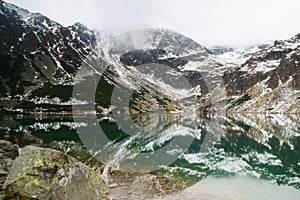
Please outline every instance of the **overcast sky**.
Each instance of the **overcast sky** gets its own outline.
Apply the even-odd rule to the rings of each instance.
[[[90,28],[108,31],[116,34],[125,31],[147,27],[158,27],[167,28],[182,33],[198,42],[207,46],[220,45],[228,45],[236,47],[243,47],[270,40],[288,38],[300,32],[300,0],[186,0],[5,0],[34,12],[39,12],[56,21],[64,25],[70,25],[76,22],[81,22]]]

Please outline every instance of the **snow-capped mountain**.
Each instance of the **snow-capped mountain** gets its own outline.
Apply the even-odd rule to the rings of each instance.
[[[244,49],[236,49],[225,47],[215,47],[208,49],[181,34],[163,29],[146,29],[132,31],[115,36],[107,36],[99,32],[90,30],[79,22],[69,27],[64,27],[57,23],[38,13],[33,13],[0,0],[0,61],[3,66],[0,70],[0,100],[2,108],[29,112],[34,111],[71,111],[71,102],[84,103],[71,98],[75,81],[81,82],[96,74],[102,74],[95,96],[96,106],[99,110],[113,109],[111,96],[115,88],[119,88],[119,92],[126,94],[127,89],[135,91],[131,98],[130,108],[125,108],[126,112],[145,112],[160,109],[167,111],[176,111],[188,108],[207,110],[226,109],[232,112],[299,112],[299,102],[300,79],[299,70],[299,35],[285,41],[277,41],[273,44],[267,43]],[[122,98],[118,96],[120,103]]]
[[[58,97],[56,102],[67,101],[72,91],[71,87],[74,75],[80,66],[85,56],[89,54],[95,44],[96,33],[89,30],[83,26],[78,24],[66,28],[42,15],[38,13],[32,13],[31,12],[0,0],[0,42],[1,70],[0,93],[3,107],[13,108],[17,104],[24,103],[26,101],[33,101],[38,102],[40,98],[53,98]]]
[[[255,112],[259,113],[264,112],[287,113],[298,113],[300,106],[300,69],[299,65],[300,51],[300,35],[298,34],[290,39],[279,41],[275,41],[273,45],[268,48],[255,53],[243,64],[232,70],[225,73],[224,76],[224,81],[226,85],[227,93],[230,96],[234,99],[229,109],[235,112]]]
[[[72,26],[64,27],[57,23],[38,13],[32,13],[31,12],[0,0],[0,18],[1,26],[0,30],[1,38],[0,51],[2,67],[0,85],[1,107],[10,110],[17,110],[22,112],[41,111],[71,111],[71,103],[81,103],[72,98],[72,91],[75,80],[75,75],[78,80],[78,73],[82,73],[80,79],[89,79],[89,76],[99,73],[105,69],[104,73],[96,93],[96,102],[99,108],[109,108],[111,103],[110,98],[113,87],[117,84],[126,85],[129,87],[139,86],[137,77],[122,65],[115,62],[111,57],[107,57],[104,53],[109,47],[99,46],[98,42],[108,39],[101,38],[100,33],[90,30],[78,22]],[[150,102],[161,104],[166,104],[171,102],[171,97],[164,94],[153,86],[147,86],[147,88],[142,86],[143,93],[152,94],[153,98],[144,98],[144,95],[139,95],[135,98],[135,102],[143,100]],[[96,58],[96,63],[88,63],[90,57]],[[94,64],[98,66],[90,66]]]
[[[221,64],[215,58],[205,47],[199,44],[183,35],[164,29],[145,29],[141,30],[124,33],[110,40],[109,49],[105,55],[105,59],[123,67],[135,67],[141,70],[140,66],[151,64],[165,65],[167,69],[157,66],[148,67],[141,72],[151,77],[151,74],[155,74],[151,80],[151,78],[147,79],[154,84],[156,84],[158,79],[162,79],[161,85],[167,84],[170,88],[164,87],[160,89],[172,96],[178,95],[185,98],[196,95],[204,97],[213,90],[219,80],[221,80],[222,75],[226,67]],[[182,87],[182,82],[184,82],[187,81],[187,87]],[[167,73],[168,81],[165,75]],[[162,69],[154,69],[158,67]],[[158,76],[162,74],[162,78]],[[183,93],[189,93],[184,95]]]
[[[267,42],[246,48],[238,48],[228,47],[216,46],[209,48],[209,51],[216,56],[221,60],[219,61],[227,65],[232,65],[232,67],[243,64],[255,53],[262,50],[269,48],[271,45],[272,47],[273,42]]]

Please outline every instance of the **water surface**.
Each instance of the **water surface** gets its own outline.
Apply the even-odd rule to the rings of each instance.
[[[202,117],[195,113],[177,114],[155,114],[124,116],[97,116],[97,123],[91,123],[88,115],[82,115],[81,120],[75,119],[70,115],[6,115],[0,117],[1,122],[0,137],[23,146],[30,144],[58,149],[82,159],[88,159],[92,156],[100,160],[104,165],[103,176],[109,184],[113,183],[122,185],[123,189],[116,187],[111,187],[116,199],[120,196],[124,197],[124,191],[128,191],[134,179],[137,183],[144,182],[136,190],[143,191],[142,186],[151,194],[141,193],[149,198],[159,197],[166,195],[199,193],[199,199],[209,199],[216,195],[224,196],[239,199],[272,199],[280,195],[274,195],[280,192],[288,199],[295,199],[296,196],[300,197],[300,121],[298,115],[241,115]],[[158,174],[167,181],[158,181],[162,186],[162,190],[149,190],[148,181],[141,181],[141,177],[153,176]],[[111,169],[125,172],[130,175],[122,179],[117,176],[111,177]],[[132,191],[127,197],[133,199],[132,195],[139,196]],[[101,129],[101,133],[95,131]],[[261,186],[266,189],[260,190]],[[200,198],[200,194],[205,197]]]

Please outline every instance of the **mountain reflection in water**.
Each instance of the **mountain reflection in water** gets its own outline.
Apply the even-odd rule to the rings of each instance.
[[[130,173],[149,173],[153,171],[163,171],[176,177],[184,177],[191,180],[194,184],[211,179],[215,181],[237,176],[251,177],[251,181],[261,181],[276,185],[281,185],[300,191],[300,121],[298,115],[232,115],[208,117],[201,117],[194,113],[185,114],[150,114],[126,116],[98,116],[98,124],[89,124],[89,116],[82,115],[81,120],[75,119],[68,115],[12,115],[0,116],[1,124],[0,137],[23,146],[31,144],[59,149],[78,155],[82,152],[88,153],[97,158],[105,164],[104,173],[111,168]],[[94,126],[100,127],[104,134],[100,135],[90,134],[88,130],[92,130]],[[85,136],[76,132],[86,130]],[[103,137],[109,142],[103,144]]]

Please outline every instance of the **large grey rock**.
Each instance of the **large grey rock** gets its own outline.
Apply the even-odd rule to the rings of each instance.
[[[3,140],[0,140],[0,174],[2,174],[8,171],[11,165],[12,165],[12,161],[18,156],[18,147],[17,145],[13,145],[11,142]]]
[[[57,200],[62,199],[67,200],[79,199],[77,200],[86,199],[104,199],[105,197],[106,186],[99,176],[87,166],[70,156],[58,151],[50,149],[31,146],[27,146],[27,147],[20,149],[20,155],[13,163],[9,172],[5,185],[5,192],[6,198],[21,199],[53,199]]]

